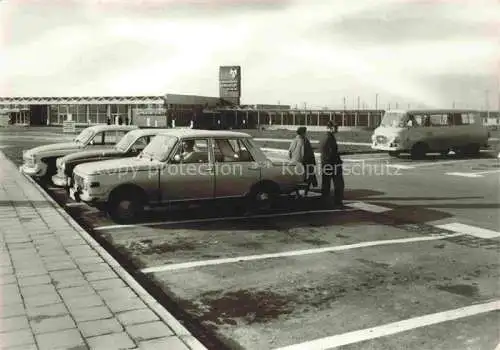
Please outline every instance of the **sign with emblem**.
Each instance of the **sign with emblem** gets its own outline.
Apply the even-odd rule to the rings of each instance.
[[[239,105],[239,100],[241,96],[241,66],[220,66],[219,71],[219,82],[220,98],[230,100],[235,103]]]

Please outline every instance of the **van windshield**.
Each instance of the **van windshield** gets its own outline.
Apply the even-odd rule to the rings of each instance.
[[[407,114],[404,112],[386,112],[383,117],[380,126],[387,127],[405,127],[405,124],[407,120]]]

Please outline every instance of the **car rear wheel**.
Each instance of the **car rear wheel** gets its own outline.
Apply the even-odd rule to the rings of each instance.
[[[254,212],[268,211],[275,207],[279,195],[279,191],[276,185],[266,183],[255,186],[250,192],[248,200],[249,200],[248,207],[249,211]]]
[[[113,196],[112,197],[108,204],[108,212],[112,219],[117,222],[122,223],[130,223],[137,219],[141,217],[144,211],[144,202],[141,195],[135,191],[130,191],[130,193],[126,192],[121,192]]]

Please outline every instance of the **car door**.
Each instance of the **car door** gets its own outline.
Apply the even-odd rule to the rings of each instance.
[[[186,201],[212,199],[214,195],[215,181],[214,166],[210,149],[210,143],[208,138],[190,138],[180,140],[177,149],[167,162],[163,168],[160,175],[160,184],[161,198],[162,202]],[[194,146],[192,150],[187,150],[186,145],[192,143]]]
[[[253,184],[257,183],[261,178],[261,169],[259,165],[252,156],[242,138],[214,138],[214,145],[215,171],[215,198],[238,197],[245,195],[249,191]]]

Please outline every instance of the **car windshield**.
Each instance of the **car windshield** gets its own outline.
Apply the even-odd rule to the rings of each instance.
[[[136,133],[130,132],[129,132],[117,143],[115,147],[120,151],[125,152],[130,148],[130,147],[137,139]]]
[[[158,135],[147,145],[139,156],[140,157],[149,157],[160,161],[164,161],[168,156],[178,141],[177,137],[172,136],[168,135]]]
[[[75,142],[86,144],[91,140],[94,135],[94,131],[90,129],[85,129],[75,138]]]
[[[404,112],[386,112],[384,115],[382,120],[380,126],[387,127],[404,127],[407,119],[407,114]]]

